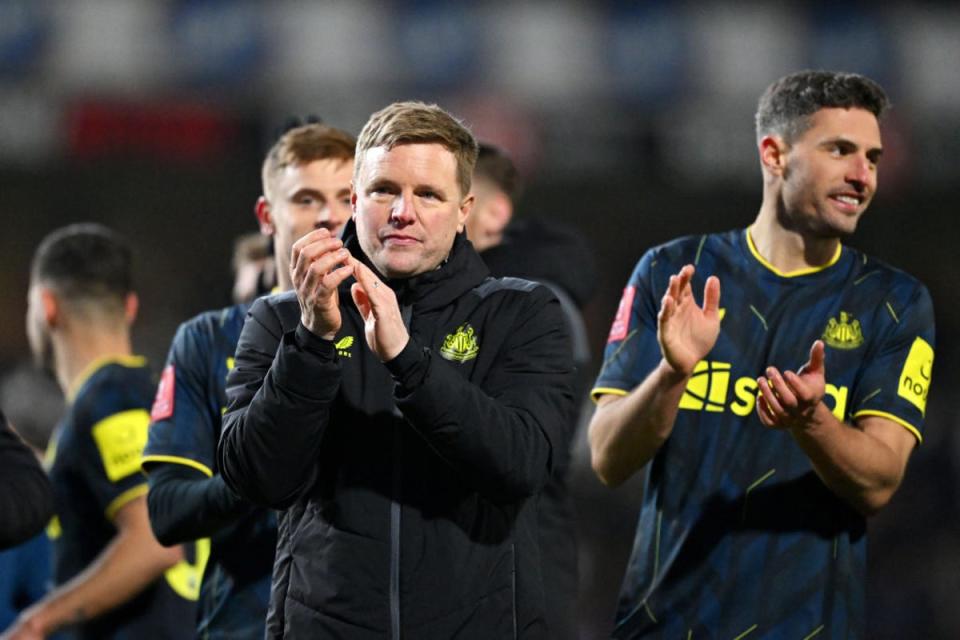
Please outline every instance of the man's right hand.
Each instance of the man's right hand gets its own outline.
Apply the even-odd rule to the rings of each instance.
[[[292,246],[290,263],[291,277],[301,309],[301,321],[308,330],[320,337],[327,339],[334,338],[342,323],[339,307],[338,286],[354,272],[349,251],[343,247],[342,241],[325,229],[317,229],[300,238]]]
[[[713,347],[719,335],[720,325],[719,309],[720,283],[716,276],[710,276],[705,283],[702,308],[697,306],[690,283],[695,271],[693,265],[685,265],[678,274],[671,276],[658,316],[658,339],[664,359],[676,374],[686,377],[690,375],[697,363],[705,357]]]

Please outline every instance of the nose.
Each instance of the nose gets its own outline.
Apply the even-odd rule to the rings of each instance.
[[[867,157],[858,155],[852,157],[851,161],[848,167],[846,179],[848,183],[852,184],[860,190],[874,187],[876,180],[876,166]]]
[[[352,211],[350,206],[338,200],[335,200],[325,206],[321,207],[318,211],[315,228],[325,228],[334,233],[338,232],[351,216]]]
[[[400,194],[394,200],[390,215],[390,222],[399,226],[405,226],[412,223],[415,218],[413,196],[408,194]]]
[[[332,215],[332,206],[326,204],[317,208],[316,213],[315,228],[330,228]]]

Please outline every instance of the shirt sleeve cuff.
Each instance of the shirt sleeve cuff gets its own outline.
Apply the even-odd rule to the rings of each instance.
[[[427,351],[423,349],[411,338],[401,352],[393,359],[384,363],[398,385],[409,390],[418,385],[425,377],[428,361]]]
[[[336,350],[334,341],[325,339],[314,334],[300,322],[295,331],[295,343],[300,349],[319,356],[324,359],[331,361],[335,359],[336,355]]]

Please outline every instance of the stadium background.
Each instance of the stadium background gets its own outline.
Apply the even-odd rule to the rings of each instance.
[[[124,232],[135,244],[141,308],[134,344],[159,366],[178,322],[202,310],[229,304],[232,239],[255,228],[252,205],[259,192],[259,162],[275,128],[290,114],[314,114],[355,133],[371,112],[398,98],[436,101],[465,119],[479,136],[511,150],[528,182],[519,215],[539,215],[572,225],[593,245],[602,276],[587,315],[595,356],[600,353],[621,289],[642,250],[674,236],[747,225],[757,212],[761,187],[752,130],[756,97],[772,79],[797,68],[838,68],[865,73],[884,84],[896,106],[884,126],[885,152],[878,195],[852,244],[914,274],[930,287],[936,308],[938,332],[934,386],[927,412],[926,441],[914,455],[904,484],[890,506],[870,523],[869,638],[960,638],[960,440],[953,400],[957,385],[960,264],[956,215],[960,173],[955,161],[960,140],[960,9],[950,3],[755,3],[589,2],[459,3],[428,0],[331,2],[192,0],[80,0],[56,2],[0,1],[0,373],[29,357],[23,327],[29,259],[43,234],[70,221],[97,220]],[[581,437],[574,480],[580,511],[583,635],[594,638],[608,629],[639,502],[639,483],[608,491],[592,478]]]

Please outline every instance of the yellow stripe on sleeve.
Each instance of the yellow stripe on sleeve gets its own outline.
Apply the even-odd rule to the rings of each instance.
[[[208,477],[212,477],[213,473],[211,469],[205,465],[201,463],[191,459],[183,457],[170,455],[151,455],[144,456],[141,460],[141,469],[146,472],[146,465],[153,463],[172,463],[190,467],[200,471]]]
[[[886,412],[875,410],[864,410],[854,413],[853,419],[863,416],[871,415],[885,418],[894,422],[902,426],[912,433],[917,438],[918,443],[922,443],[923,439],[922,435],[916,427],[899,417]]]
[[[106,508],[105,513],[108,520],[112,521],[121,508],[133,500],[147,494],[148,490],[148,485],[144,483],[133,487],[125,491],[115,498]]]
[[[594,403],[598,401],[600,396],[607,395],[626,396],[629,392],[624,390],[615,388],[598,387],[591,390],[590,396]]]

